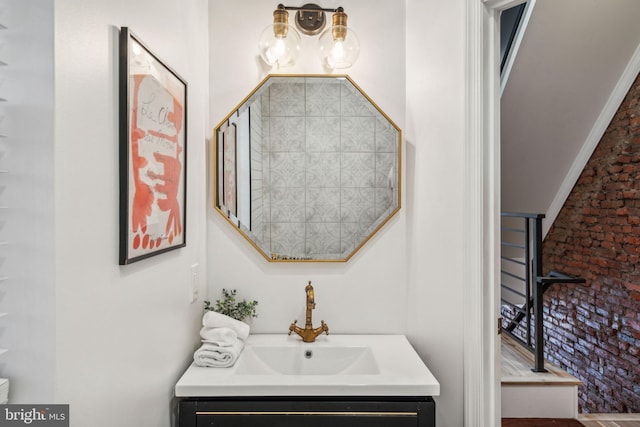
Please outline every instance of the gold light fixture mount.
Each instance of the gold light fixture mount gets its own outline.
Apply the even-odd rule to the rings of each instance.
[[[332,35],[334,40],[344,41],[346,37],[347,33],[347,16],[342,7],[339,7],[333,15],[332,18]]]
[[[357,35],[352,29],[347,27],[347,15],[342,7],[332,8],[323,8],[312,2],[299,7],[279,4],[273,14],[273,24],[264,29],[259,40],[258,47],[260,56],[267,65],[278,68],[295,65],[301,49],[301,40],[300,33],[309,36],[318,36],[317,50],[321,61],[326,69],[342,69],[351,67],[355,62],[358,56],[360,47]],[[295,27],[289,25],[288,21],[289,15],[288,11],[295,11]],[[327,29],[327,18],[326,13],[332,13],[331,27]]]
[[[288,30],[288,20],[289,14],[285,9],[283,5],[279,5],[277,9],[273,12],[274,20],[274,33],[276,37],[283,38],[287,36]]]

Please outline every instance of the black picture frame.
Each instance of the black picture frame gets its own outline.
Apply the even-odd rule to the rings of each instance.
[[[120,231],[119,264],[125,265],[186,246],[187,182],[187,82],[154,53],[127,27],[122,27],[120,31],[119,54],[119,174],[120,186],[119,215]]]

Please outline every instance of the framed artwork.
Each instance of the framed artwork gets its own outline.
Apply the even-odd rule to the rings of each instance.
[[[186,213],[187,83],[146,46],[126,27],[122,27],[120,32],[119,55],[119,113],[120,239],[119,264],[124,265],[172,250],[186,246]]]

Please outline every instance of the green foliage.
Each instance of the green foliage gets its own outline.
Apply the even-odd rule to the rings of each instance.
[[[254,300],[248,302],[245,300],[238,302],[236,300],[236,289],[232,290],[222,289],[223,298],[216,301],[213,307],[209,301],[204,301],[205,306],[204,309],[214,311],[228,316],[241,321],[249,317],[253,318],[257,318],[256,307],[258,302]]]

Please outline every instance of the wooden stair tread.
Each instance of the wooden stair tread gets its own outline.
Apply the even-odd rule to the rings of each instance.
[[[603,427],[607,426],[630,427],[640,427],[640,413],[603,413],[599,414],[580,414],[577,419],[582,422],[584,426],[591,427]]]
[[[565,371],[545,360],[545,368],[550,372],[542,373],[538,373],[531,370],[534,365],[534,358],[533,354],[506,334],[502,334],[501,342],[502,362],[501,385],[526,385],[581,386],[582,382]]]

